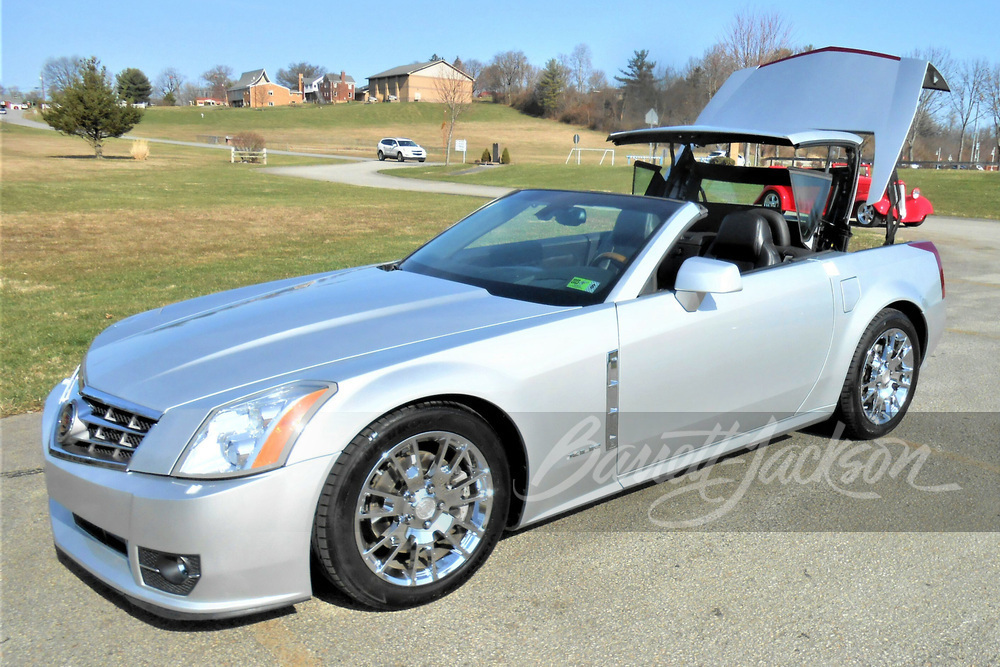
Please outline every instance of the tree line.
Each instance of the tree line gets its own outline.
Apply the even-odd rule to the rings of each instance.
[[[791,26],[779,13],[745,10],[735,15],[717,42],[679,68],[657,64],[646,49],[637,49],[613,77],[593,67],[591,49],[580,43],[568,54],[556,55],[538,68],[519,50],[498,51],[489,62],[456,57],[452,64],[474,77],[474,95],[517,108],[525,113],[607,132],[643,126],[646,114],[653,108],[662,126],[691,123],[732,72],[812,49],[812,45],[793,45]],[[952,93],[923,92],[902,158],[910,160],[1000,161],[1000,64],[981,59],[954,60],[944,48],[925,48],[907,54],[934,62],[950,84]],[[141,70],[129,67],[115,76],[114,88],[119,98],[138,105],[152,101],[166,105],[193,103],[198,96],[226,100],[226,90],[235,83],[233,68],[219,64],[207,70],[196,81],[189,81],[176,68],[167,67],[152,82]],[[47,59],[41,73],[49,99],[80,78],[86,60],[73,56]],[[292,63],[277,71],[276,81],[296,90],[300,74],[309,82],[327,70],[305,61]],[[850,91],[842,91],[842,100],[821,102],[851,104]],[[0,86],[0,92],[16,98],[16,91],[4,91]],[[430,60],[443,59],[435,53]]]

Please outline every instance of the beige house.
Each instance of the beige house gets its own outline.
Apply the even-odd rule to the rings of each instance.
[[[443,60],[439,60],[397,67],[375,75],[368,77],[369,85],[368,90],[370,97],[382,102],[395,101],[420,102],[442,102],[447,90],[455,91],[463,101],[471,101],[474,81],[473,77]]]

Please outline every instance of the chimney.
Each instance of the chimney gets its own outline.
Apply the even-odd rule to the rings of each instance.
[[[303,74],[300,72],[298,75],[298,86],[299,94],[304,96]]]
[[[346,78],[345,71],[342,70],[340,76],[340,80],[342,83],[345,82]]]

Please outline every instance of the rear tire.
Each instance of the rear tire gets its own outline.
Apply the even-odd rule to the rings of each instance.
[[[862,335],[852,360],[840,397],[837,416],[846,425],[846,434],[850,439],[865,440],[881,437],[892,431],[903,418],[912,400],[917,384],[921,359],[920,342],[912,322],[898,310],[887,308],[878,313]]]
[[[505,452],[495,431],[477,415],[455,403],[429,402],[398,409],[374,422],[356,437],[338,458],[320,495],[313,528],[313,547],[325,575],[336,586],[362,604],[381,610],[398,609],[428,603],[453,591],[470,578],[491,553],[505,527],[510,499],[510,479]]]
[[[874,206],[866,203],[861,203],[856,208],[855,213],[855,217],[859,226],[868,228],[873,227],[885,225],[885,216],[881,215]]]
[[[776,192],[772,190],[766,190],[761,200],[761,205],[766,208],[772,209],[777,211],[782,214],[783,212],[780,195]]]
[[[384,151],[379,150],[377,154],[378,159],[379,161],[383,161],[385,160],[385,156],[383,152]]]

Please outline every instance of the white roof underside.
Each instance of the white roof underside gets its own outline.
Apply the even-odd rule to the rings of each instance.
[[[656,142],[691,143],[702,145],[721,143],[745,142],[797,147],[806,147],[812,145],[860,145],[863,139],[854,133],[824,130],[805,130],[788,134],[762,131],[745,127],[726,127],[710,125],[688,125],[641,129],[615,133],[608,138],[617,145],[623,144]]]

